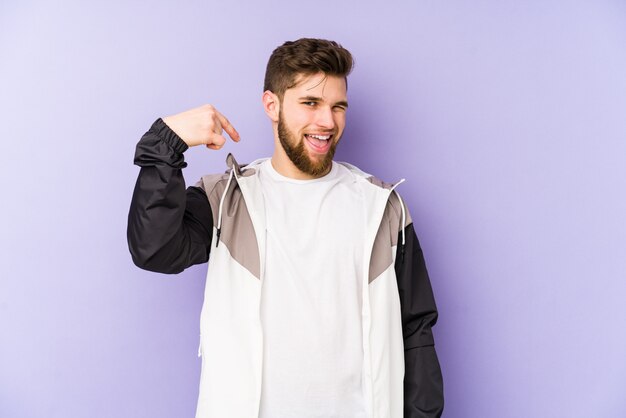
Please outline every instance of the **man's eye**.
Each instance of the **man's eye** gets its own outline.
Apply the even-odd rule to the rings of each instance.
[[[304,102],[302,103],[308,106],[315,106],[316,104],[316,102],[312,101],[307,101],[309,102]]]

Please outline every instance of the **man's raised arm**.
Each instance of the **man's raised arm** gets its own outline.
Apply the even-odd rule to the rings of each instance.
[[[226,141],[222,134],[224,129],[235,141],[239,141],[239,135],[226,118],[210,105],[197,108],[155,121],[148,132],[144,134],[137,145],[134,161],[141,169],[135,186],[128,216],[127,237],[130,252],[134,263],[140,268],[161,273],[178,273],[192,265],[206,262],[209,255],[213,221],[209,202],[203,189],[193,186],[186,189],[182,171],[187,166],[182,155],[189,147],[202,144],[212,149],[220,149]]]

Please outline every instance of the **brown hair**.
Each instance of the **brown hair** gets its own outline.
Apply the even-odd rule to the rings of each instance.
[[[343,76],[346,80],[347,89],[347,77],[353,67],[353,58],[349,51],[336,42],[322,39],[302,38],[295,41],[288,41],[274,50],[270,57],[267,65],[264,83],[264,91],[270,90],[282,100],[285,91],[295,86],[299,75],[311,75],[321,72],[326,75]]]

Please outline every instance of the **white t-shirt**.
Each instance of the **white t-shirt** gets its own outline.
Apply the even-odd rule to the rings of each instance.
[[[321,178],[312,180],[296,180],[282,176],[274,169],[269,158],[261,164],[259,176],[264,196],[267,221],[267,247],[265,273],[262,285],[261,316],[264,338],[263,374],[260,418],[295,418],[330,417],[355,418],[365,417],[362,377],[363,359],[361,311],[362,303],[364,248],[363,244],[364,218],[363,198],[347,168],[334,162],[330,173]]]

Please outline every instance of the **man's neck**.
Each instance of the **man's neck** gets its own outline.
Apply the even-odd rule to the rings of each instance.
[[[322,177],[326,175],[331,171],[331,167],[324,173],[318,176],[313,176],[307,173],[302,172],[301,170],[297,168],[284,152],[284,150],[281,156],[279,151],[275,149],[273,156],[271,158],[271,163],[273,168],[282,176],[294,179],[301,180],[310,180]]]

